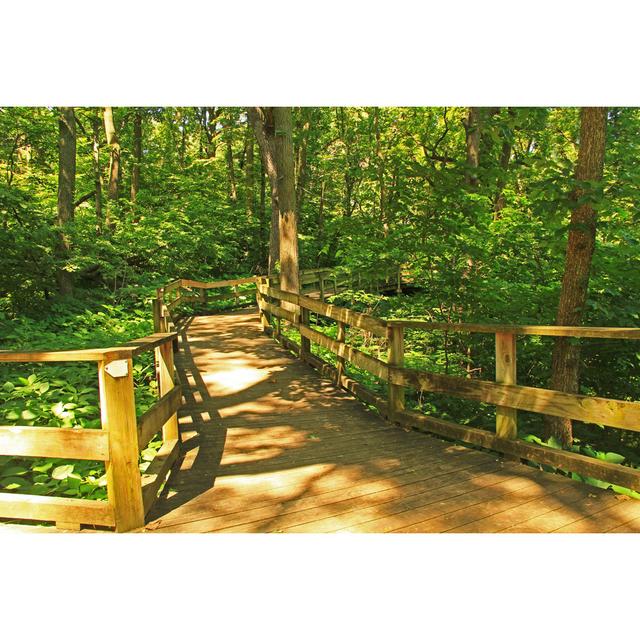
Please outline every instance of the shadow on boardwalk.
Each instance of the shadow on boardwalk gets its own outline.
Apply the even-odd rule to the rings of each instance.
[[[147,529],[161,531],[402,531],[498,531],[609,530],[640,517],[640,505],[632,501],[619,502],[609,493],[462,446],[390,425],[343,391],[337,389],[262,333],[254,310],[245,310],[222,315],[194,317],[182,330],[180,354],[175,358],[185,402],[179,414],[183,442],[182,455],[163,493],[151,512]]]

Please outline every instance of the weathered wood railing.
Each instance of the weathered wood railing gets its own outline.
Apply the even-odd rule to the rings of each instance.
[[[30,362],[34,363],[90,361],[97,363],[101,420],[101,429],[74,429],[32,426],[0,426],[0,456],[40,457],[105,461],[108,501],[0,492],[0,518],[24,520],[54,521],[59,529],[78,530],[83,524],[113,527],[117,531],[130,531],[144,527],[144,519],[156,498],[159,490],[179,452],[179,441],[177,411],[181,401],[180,387],[175,384],[172,344],[178,336],[174,333],[157,333],[119,347],[62,351],[16,352],[0,351],[0,362]],[[133,357],[154,349],[159,392],[159,401],[140,417],[136,418],[133,377]],[[139,453],[162,428],[163,443],[156,456],[144,474],[139,471]]]
[[[573,452],[546,447],[517,439],[517,411],[522,410],[563,417],[618,428],[640,431],[640,403],[574,394],[552,390],[518,385],[516,379],[516,335],[563,336],[578,338],[640,339],[640,328],[619,328],[461,324],[438,323],[419,320],[384,320],[325,303],[307,296],[286,292],[263,282],[258,285],[258,302],[262,325],[266,330],[271,327],[270,318],[282,319],[300,332],[300,346],[285,338],[277,323],[274,336],[305,360],[368,403],[376,406],[384,416],[397,423],[462,441],[540,464],[548,465],[640,491],[640,471]],[[408,329],[431,331],[476,332],[495,334],[496,356],[496,382],[426,372],[404,367],[404,330]],[[454,423],[405,409],[404,391],[408,387],[496,405],[495,433]],[[355,327],[387,339],[388,353],[386,361],[367,354],[347,344],[347,326]],[[388,384],[388,400],[384,399],[344,374],[345,361],[370,373]],[[337,335],[335,339],[309,326],[309,312],[337,322]],[[310,342],[314,342],[337,355],[337,367],[310,353]]]
[[[279,286],[280,276],[276,274],[271,276],[259,276],[230,280],[208,282],[185,279],[177,279],[158,289],[156,297],[153,301],[154,330],[160,332],[175,329],[181,305],[195,304],[206,306],[212,302],[233,300],[237,306],[254,304],[254,293],[240,288],[245,285],[256,285],[263,282],[271,286]],[[391,268],[364,271],[350,270],[342,268],[322,268],[299,271],[299,280],[302,293],[317,293],[321,301],[346,289],[363,289],[373,291],[401,290],[402,282],[402,268],[396,266]],[[213,289],[223,289],[228,291],[211,296],[208,292]]]

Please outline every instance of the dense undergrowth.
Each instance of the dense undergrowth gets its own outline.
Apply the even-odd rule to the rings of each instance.
[[[46,350],[77,349],[114,346],[151,333],[150,300],[155,291],[154,287],[137,287],[127,291],[120,291],[117,297],[98,291],[91,292],[91,296],[86,302],[78,298],[63,303],[53,302],[36,317],[23,315],[11,317],[6,313],[0,313],[0,349],[21,350]],[[1,363],[0,368],[0,425],[53,426],[71,429],[100,429],[97,368],[95,363],[71,362],[67,363]],[[98,499],[106,499],[106,483],[104,463],[96,461],[28,458],[21,459],[2,456],[0,460],[0,489],[17,493]],[[144,413],[158,398],[152,353],[145,353],[135,358],[133,370],[137,415]],[[161,443],[155,439],[141,454],[141,470],[145,470]]]

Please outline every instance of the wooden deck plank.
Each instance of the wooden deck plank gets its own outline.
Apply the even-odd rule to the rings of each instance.
[[[153,507],[146,530],[158,532],[197,532],[448,531],[463,532],[585,530],[640,530],[640,502],[626,501],[623,506],[609,493],[479,451],[391,425],[343,390],[336,388],[262,332],[256,311],[247,309],[218,315],[197,317],[184,324],[176,365],[185,400],[179,413],[183,452],[162,496]]]

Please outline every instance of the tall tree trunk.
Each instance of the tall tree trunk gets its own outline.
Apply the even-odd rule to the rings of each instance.
[[[324,211],[325,189],[325,180],[323,177],[320,187],[320,196],[318,210],[318,239],[322,249],[318,255],[317,262],[318,267],[322,266],[322,257],[324,254],[323,250],[325,243],[325,220]]]
[[[225,141],[226,151],[225,155],[226,159],[228,179],[229,189],[229,200],[234,203],[237,202],[237,190],[234,165],[233,150],[233,131],[231,123],[229,122],[226,128]]]
[[[384,174],[385,172],[385,164],[381,146],[381,139],[379,119],[379,108],[375,106],[374,111],[375,150],[379,191],[379,213],[382,224],[384,236],[387,237],[389,230],[389,222],[387,218],[386,207],[386,190]]]
[[[244,193],[246,224],[249,232],[248,251],[250,260],[254,263],[259,262],[260,249],[255,247],[256,213],[255,174],[254,149],[254,136],[250,125],[247,121],[247,126],[245,132],[244,157]]]
[[[99,235],[102,233],[104,221],[102,207],[102,178],[100,160],[100,135],[101,123],[99,117],[92,117],[93,131],[93,168],[94,174],[95,196],[96,231]]]
[[[300,130],[299,143],[296,155],[296,208],[299,220],[302,206],[307,177],[307,151],[312,120],[314,113],[313,108],[309,107],[303,107],[302,110],[303,117],[300,123]]]
[[[71,241],[65,225],[72,221],[74,216],[74,202],[76,171],[76,132],[75,113],[73,108],[66,107],[59,109],[59,161],[58,184],[57,211],[58,238],[57,257],[61,263],[69,259],[71,248]],[[64,296],[73,294],[73,280],[72,273],[66,270],[63,265],[59,263],[56,270],[56,276],[59,292]]]
[[[259,214],[259,265],[262,273],[262,269],[268,270],[268,261],[267,250],[268,232],[266,218],[266,176],[264,162],[260,156],[260,191]]]
[[[467,117],[464,125],[466,134],[466,181],[468,185],[474,188],[478,186],[477,168],[479,167],[480,145],[481,129],[480,125],[481,119],[481,107],[469,107]]]
[[[252,227],[255,221],[255,176],[254,153],[254,137],[249,123],[247,123],[247,127],[245,139],[245,164],[244,168],[245,184],[245,210],[249,226]]]
[[[205,131],[207,138],[207,157],[212,158],[216,158],[217,144],[217,137],[218,133],[216,130],[217,121],[220,114],[218,110],[214,107],[206,107],[206,126]]]
[[[110,148],[109,178],[107,195],[108,197],[108,213],[109,225],[113,224],[113,216],[114,204],[118,201],[119,193],[120,161],[121,150],[114,122],[112,107],[104,107],[104,121],[107,144]]]
[[[501,173],[496,182],[496,194],[494,198],[494,221],[501,217],[500,213],[506,204],[503,192],[506,184],[507,176],[507,170],[509,166],[512,151],[513,119],[515,115],[515,109],[509,106],[508,113],[512,122],[510,127],[511,131],[505,137],[502,144],[500,158],[500,163]]]
[[[566,253],[564,274],[556,322],[557,325],[579,325],[582,320],[587,299],[590,270],[595,246],[597,213],[591,202],[599,193],[591,184],[602,180],[604,163],[607,110],[601,107],[583,107],[581,111],[580,143],[576,169],[577,188],[574,193],[575,207],[572,212]],[[554,345],[550,388],[576,394],[579,389],[580,346],[566,338],[556,338]],[[554,436],[566,449],[571,446],[573,438],[571,419],[546,416],[547,437]]]
[[[131,178],[131,200],[135,205],[140,186],[140,172],[142,157],[142,111],[138,107],[135,112],[134,121],[133,154],[133,162]]]
[[[273,107],[275,134],[275,146],[278,177],[278,198],[280,213],[280,261],[281,275],[280,286],[284,291],[299,292],[299,273],[298,238],[295,193],[294,154],[292,138],[292,116],[291,107]]]
[[[271,190],[271,202],[272,206],[269,250],[268,271],[269,275],[276,272],[276,266],[279,260],[279,229],[280,209],[278,199],[278,174],[275,157],[275,145],[274,138],[275,128],[273,118],[273,108],[263,107],[249,107],[248,112],[248,118],[252,125],[259,146],[264,167],[269,178]]]

